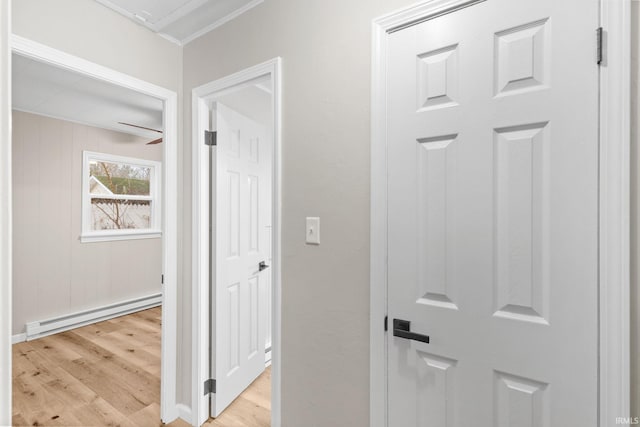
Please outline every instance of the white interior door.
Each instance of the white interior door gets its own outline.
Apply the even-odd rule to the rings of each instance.
[[[265,370],[265,339],[267,327],[270,276],[269,261],[270,256],[269,233],[271,222],[271,186],[270,177],[271,145],[266,136],[265,128],[221,103],[216,104],[217,148],[213,188],[215,188],[215,264],[213,297],[212,354],[212,372],[216,382],[216,391],[211,400],[211,415],[216,417]]]
[[[434,18],[388,35],[387,89],[388,135],[388,423],[389,427],[430,426],[518,427],[597,426],[598,404],[598,73],[595,31],[598,25],[598,2],[577,0],[490,0]],[[420,341],[427,334],[430,343]]]

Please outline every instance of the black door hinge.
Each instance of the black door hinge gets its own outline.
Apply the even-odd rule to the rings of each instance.
[[[603,60],[603,29],[604,28],[600,27],[596,30],[597,47],[596,56],[598,66],[599,64],[600,66]]]
[[[385,316],[384,321],[384,331],[388,331],[388,316]]]
[[[215,131],[211,131],[205,130],[205,145],[210,146],[216,146],[217,144],[217,132]]]
[[[214,379],[209,379],[204,382],[204,395],[213,394],[211,393],[215,394],[216,392],[216,380]]]
[[[161,284],[164,285],[164,274],[162,274],[161,277]]]

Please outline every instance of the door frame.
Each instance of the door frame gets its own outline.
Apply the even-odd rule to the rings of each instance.
[[[65,69],[99,80],[136,91],[162,100],[164,104],[163,119],[164,124],[162,190],[162,260],[164,279],[162,294],[161,359],[161,418],[166,424],[178,418],[176,395],[177,365],[177,198],[177,159],[178,131],[177,94],[172,91],[42,44],[14,34],[11,38],[11,52],[34,60]],[[11,199],[5,202],[11,210]]]
[[[630,417],[630,307],[629,303],[630,181],[630,0],[600,0],[600,24],[603,28],[605,45],[603,62],[600,68],[600,118],[599,271],[599,424],[603,427],[611,425],[617,417]],[[370,317],[370,426],[375,427],[387,427],[387,336],[383,327],[387,309],[387,198],[386,83],[387,35],[391,32],[410,26],[436,16],[470,6],[485,0],[428,0],[373,20],[372,25],[372,51],[371,190]],[[594,62],[596,47],[596,40],[594,27]]]
[[[208,130],[209,114],[207,100],[263,76],[270,76],[273,86],[272,106],[273,122],[272,136],[273,146],[272,171],[272,265],[270,269],[272,276],[272,353],[271,398],[271,426],[280,427],[281,423],[281,58],[278,57],[203,85],[197,87],[192,90],[192,168],[193,172],[192,193],[192,266],[193,270],[192,281],[192,402],[191,421],[192,425],[200,426],[208,419],[209,409],[209,397],[203,393],[203,382],[208,379],[209,365],[210,316],[209,267],[209,243],[207,239],[210,220],[209,209],[209,151],[203,140],[204,131]]]

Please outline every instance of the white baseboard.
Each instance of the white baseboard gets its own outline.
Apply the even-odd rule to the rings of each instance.
[[[26,323],[26,340],[28,341],[80,327],[150,308],[156,307],[162,304],[162,294],[161,293],[133,299],[105,306],[44,320]]]
[[[21,333],[12,336],[12,344],[16,344],[18,343],[25,342],[27,339],[26,333]]]
[[[178,411],[178,417],[191,425],[193,425],[192,420],[192,413],[191,408],[190,408],[183,404],[177,404],[176,407]]]

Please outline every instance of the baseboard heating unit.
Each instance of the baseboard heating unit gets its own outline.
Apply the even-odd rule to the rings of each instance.
[[[155,307],[160,306],[162,302],[162,293],[150,295],[149,296],[141,297],[71,314],[59,316],[54,318],[26,323],[26,340],[28,341],[61,332],[95,323],[139,311]]]

